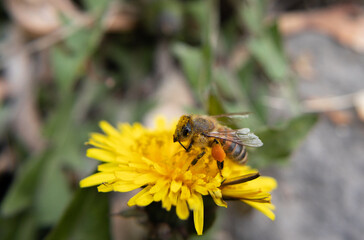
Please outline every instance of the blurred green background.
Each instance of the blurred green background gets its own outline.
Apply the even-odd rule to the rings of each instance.
[[[9,0],[2,3],[0,11],[0,45],[1,49],[0,96],[0,239],[105,239],[112,238],[115,226],[111,219],[109,194],[97,193],[95,188],[79,190],[79,180],[95,171],[96,162],[85,157],[87,139],[90,132],[100,131],[97,123],[105,119],[114,125],[121,121],[150,123],[155,114],[164,114],[169,119],[176,119],[183,113],[218,114],[232,112],[252,112],[250,117],[234,124],[240,127],[249,127],[264,141],[264,148],[250,149],[249,164],[255,167],[266,169],[272,166],[284,166],[318,120],[316,110],[308,111],[302,103],[297,87],[297,77],[286,55],[277,17],[287,10],[309,10],[332,4],[337,1],[278,1],[256,0],[204,1],[152,0],[120,1],[79,0],[29,1],[23,0],[13,1]],[[278,114],[272,107],[274,99],[283,100],[285,105]]]

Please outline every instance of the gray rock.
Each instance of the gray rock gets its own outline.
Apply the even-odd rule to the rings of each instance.
[[[232,239],[255,239],[290,240],[325,239],[329,240],[344,239],[363,239],[364,233],[364,124],[356,120],[347,126],[337,126],[332,123],[323,115],[303,144],[292,157],[291,162],[285,166],[275,166],[265,170],[263,174],[275,177],[278,181],[279,186],[273,193],[273,202],[276,206],[276,220],[272,222],[255,209],[247,214],[242,214],[241,204],[234,203],[223,213],[224,217],[221,222],[224,232],[230,233]],[[286,39],[286,49],[289,56],[293,58],[304,52],[309,52],[313,56],[315,75],[314,80],[310,81],[299,80],[299,93],[303,99],[314,96],[332,96],[352,93],[364,88],[364,56],[343,47],[327,36],[311,33],[305,33]]]

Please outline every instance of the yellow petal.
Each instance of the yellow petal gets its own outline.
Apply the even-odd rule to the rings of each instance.
[[[198,203],[194,210],[193,211],[194,219],[194,223],[196,231],[198,235],[202,235],[203,231],[204,217],[204,211],[203,200],[201,195],[198,195]]]
[[[115,184],[113,186],[113,190],[119,192],[128,192],[139,188],[143,186],[141,185],[132,183],[122,182],[121,183]]]
[[[107,162],[114,162],[116,161],[116,157],[115,154],[109,151],[101,149],[96,148],[92,148],[87,150],[86,156],[92,158],[102,161]]]
[[[222,195],[220,190],[216,190],[218,191],[209,191],[209,192],[213,199],[216,205],[217,204],[219,206],[223,207],[227,207],[227,203],[222,199]]]
[[[136,204],[136,205],[140,206],[144,207],[142,206],[146,206],[149,205],[152,201],[153,203],[153,197],[149,192],[149,191],[145,193],[135,200]]]
[[[81,188],[93,186],[107,182],[112,180],[116,178],[115,177],[114,173],[106,173],[102,172],[100,173],[96,173],[80,181],[80,186]]]
[[[167,181],[160,179],[160,181],[159,179],[153,187],[152,185],[152,188],[150,190],[151,193],[156,193],[160,191],[166,184],[167,186]]]
[[[136,205],[136,200],[143,195],[148,192],[149,192],[150,188],[149,186],[147,187],[146,187],[143,189],[129,200],[127,204],[129,205],[127,206],[132,206]]]
[[[195,209],[199,206],[199,199],[198,195],[200,196],[202,195],[194,193],[190,196],[191,197],[187,199],[188,204],[190,209],[194,210]]]
[[[90,135],[90,139],[88,143],[89,144],[93,145],[93,146],[105,149],[111,150],[112,148],[110,146],[110,141],[109,137],[99,133],[93,133]]]
[[[175,193],[171,191],[170,191],[168,195],[168,196],[170,200],[172,205],[176,205],[177,203],[178,195],[180,194]]]
[[[246,187],[243,188],[250,189],[259,189],[262,191],[268,192],[273,190],[277,187],[277,183],[275,179],[271,177],[269,177],[261,176],[261,177],[245,183],[241,183]],[[238,184],[239,185],[234,185],[237,187],[240,185]]]
[[[169,174],[166,172],[168,171],[165,165],[163,164],[157,163],[156,162],[153,166],[156,172],[161,175],[165,175]]]
[[[154,197],[154,201],[157,201],[155,202],[161,201],[161,200],[166,198],[169,190],[169,186],[170,186],[167,181],[166,183],[168,184],[164,184],[159,191],[155,193],[153,199]]]
[[[136,172],[128,171],[116,171],[115,174],[116,177],[124,181],[132,181],[139,177],[141,174]]]
[[[175,192],[179,191],[182,185],[182,181],[177,181],[173,180],[171,183],[171,191],[177,193]]]
[[[146,170],[150,171],[150,166],[144,163],[142,163],[138,162],[138,158],[135,158],[133,159],[129,162],[127,164],[130,170],[131,169]]]
[[[185,200],[189,198],[191,194],[189,188],[187,186],[183,185],[181,188],[181,192],[180,197],[181,199]]]
[[[271,191],[277,188],[277,182],[274,178],[270,177],[262,176],[255,180],[261,181],[260,182],[260,186],[262,191]],[[258,185],[258,182],[257,183]]]
[[[116,136],[120,135],[120,132],[119,132],[107,122],[105,121],[101,121],[99,124],[100,127],[107,135]]]
[[[115,163],[106,163],[98,165],[98,171],[103,172],[114,172],[119,169],[119,164]]]
[[[144,184],[142,185],[148,184],[155,183],[158,179],[156,175],[152,171],[151,173],[141,174],[137,177],[134,179],[134,183],[137,184]]]
[[[271,197],[270,193],[264,192],[260,193],[256,194],[256,193],[247,194],[244,196],[240,198],[243,200],[250,200],[258,202],[270,202],[271,198]]]
[[[243,200],[243,202],[244,202],[260,211],[269,218],[273,221],[275,220],[275,215],[272,210],[275,208],[273,204],[269,203],[261,203],[247,200]]]
[[[222,192],[223,196],[228,197],[239,198],[246,198],[251,197],[257,195],[261,193],[261,190],[258,188],[251,188],[243,187],[245,186],[238,188],[233,186],[229,186],[224,188],[223,187]],[[268,194],[270,193],[265,193]]]
[[[176,211],[177,215],[180,219],[185,220],[189,217],[189,210],[187,204],[188,203],[184,200],[178,199],[176,207]]]
[[[170,211],[170,210],[172,206],[171,200],[167,194],[166,194],[162,200],[162,207],[164,208],[168,211]]]
[[[195,188],[193,189],[197,192],[198,192],[203,195],[207,195],[208,193],[208,191],[206,187],[205,186],[197,185],[193,187]]]
[[[113,186],[112,184],[104,183],[106,184],[102,184],[97,187],[99,192],[109,192],[114,190]]]
[[[131,136],[136,135],[138,135],[138,133],[143,131],[144,129],[142,125],[136,123],[132,126],[128,123],[120,123],[122,124],[118,124],[118,128],[120,132],[124,133]]]

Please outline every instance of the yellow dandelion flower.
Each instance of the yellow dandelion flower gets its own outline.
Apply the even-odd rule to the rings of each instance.
[[[270,202],[270,191],[276,187],[274,178],[262,177],[249,181],[241,182],[242,176],[256,175],[257,171],[245,166],[239,166],[227,160],[221,174],[215,161],[208,151],[193,167],[191,163],[199,153],[199,149],[193,149],[188,153],[177,143],[173,143],[173,127],[167,127],[163,118],[159,119],[154,130],[147,129],[139,124],[120,124],[116,129],[104,121],[99,124],[105,134],[93,133],[88,143],[94,147],[87,150],[87,156],[105,162],[98,166],[98,172],[80,181],[80,187],[88,187],[98,185],[99,192],[107,192],[111,191],[126,192],[141,188],[143,189],[128,201],[128,206],[146,206],[153,202],[161,202],[163,208],[169,211],[175,205],[177,217],[183,220],[188,219],[191,209],[197,234],[201,235],[203,231],[204,211],[202,196],[210,195],[218,206],[227,206],[225,199],[238,199],[261,211],[270,218],[274,219],[273,206]]]

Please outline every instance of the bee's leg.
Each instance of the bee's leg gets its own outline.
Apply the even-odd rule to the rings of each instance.
[[[191,163],[191,165],[195,165],[199,159],[200,159],[204,156],[206,152],[205,149],[202,149],[202,152],[198,155],[196,157]]]
[[[221,174],[221,170],[223,169],[224,165],[224,161],[221,162],[217,161],[215,162],[217,162],[217,166]]]
[[[222,174],[222,170],[224,166],[224,161],[218,162],[220,161],[216,161],[217,165],[220,175],[221,176],[223,180],[222,183],[226,180],[225,179]]]
[[[212,141],[212,155],[215,160],[216,160],[217,166],[219,170],[221,177],[223,177],[222,174],[222,170],[224,166],[224,160],[226,156],[226,154],[223,149],[220,143],[217,139],[214,139],[213,143]]]
[[[191,149],[194,143],[194,140],[192,139],[189,145],[186,150],[186,152],[189,152]]]
[[[193,162],[192,160],[191,164],[187,170],[189,170],[189,169],[191,165],[194,166],[198,161],[198,160],[202,158],[206,153],[205,149],[202,149],[202,151],[199,155],[198,154],[194,160],[193,158]]]

